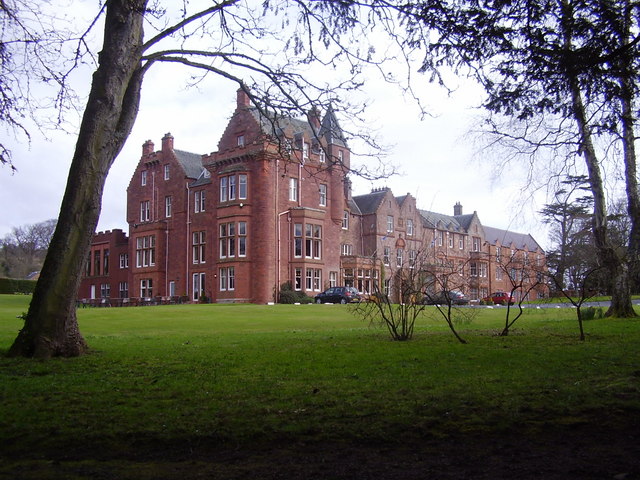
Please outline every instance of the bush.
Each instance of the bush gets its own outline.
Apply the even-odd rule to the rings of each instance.
[[[279,303],[284,304],[291,304],[300,303],[302,304],[313,303],[313,299],[302,292],[293,290],[290,283],[288,282],[282,284],[279,294]]]
[[[32,294],[35,288],[36,282],[35,280],[24,280],[4,278],[0,278],[0,294]]]
[[[588,308],[581,310],[581,316],[582,320],[590,320],[602,318],[604,314],[602,308],[598,307],[588,307]]]

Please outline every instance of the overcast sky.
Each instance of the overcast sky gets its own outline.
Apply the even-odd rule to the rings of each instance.
[[[353,178],[353,195],[368,193],[373,188],[389,186],[396,195],[413,194],[420,208],[452,215],[454,204],[459,201],[467,214],[477,211],[483,225],[531,233],[544,247],[547,241],[545,231],[538,223],[535,213],[543,205],[530,203],[522,207],[520,200],[524,179],[516,165],[496,176],[492,166],[496,161],[489,156],[479,156],[466,135],[479,113],[476,108],[482,93],[471,85],[460,87],[450,96],[443,90],[428,84],[425,78],[416,77],[417,91],[432,115],[422,120],[415,100],[405,97],[399,89],[372,78],[365,84],[362,94],[370,104],[365,120],[375,128],[383,143],[392,148],[388,160],[400,170],[398,176],[374,182]],[[173,135],[175,148],[201,154],[214,151],[235,106],[235,84],[223,79],[211,80],[195,88],[186,89],[186,72],[176,67],[153,67],[145,79],[140,112],[133,131],[111,170],[105,188],[99,230],[118,228],[126,229],[126,189],[140,157],[142,144],[150,138],[159,150],[162,136],[169,131]],[[4,207],[0,216],[0,237],[9,233],[12,227],[34,223],[57,217],[75,143],[74,133],[47,132],[47,138],[33,130],[30,145],[23,138],[16,141],[3,132],[3,140],[12,146],[14,163],[18,170],[13,175],[7,167],[0,168],[0,202]],[[88,86],[89,74],[81,82]]]

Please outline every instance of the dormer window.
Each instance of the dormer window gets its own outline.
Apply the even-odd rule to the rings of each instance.
[[[237,146],[240,147],[244,147],[245,145],[245,136],[243,135],[238,135],[237,138]]]

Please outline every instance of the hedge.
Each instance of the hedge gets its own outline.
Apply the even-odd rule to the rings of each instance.
[[[36,282],[35,280],[25,280],[4,278],[0,278],[0,294],[32,294],[35,288]]]

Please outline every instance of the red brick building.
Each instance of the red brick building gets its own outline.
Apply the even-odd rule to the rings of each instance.
[[[275,301],[280,287],[285,282],[311,296],[333,285],[354,285],[363,293],[372,292],[374,283],[384,282],[384,288],[394,296],[392,270],[414,263],[419,253],[432,246],[447,247],[453,240],[456,260],[465,263],[480,245],[489,265],[496,249],[511,241],[508,248],[520,249],[519,236],[500,236],[494,228],[491,239],[487,238],[476,214],[463,216],[459,204],[453,217],[418,210],[413,196],[394,197],[390,189],[377,189],[366,195],[352,196],[349,178],[350,152],[332,109],[321,118],[317,111],[310,112],[306,120],[267,118],[250,105],[248,96],[239,90],[236,109],[219,142],[217,151],[204,156],[175,149],[173,136],[166,134],[158,151],[150,140],[143,144],[142,155],[127,190],[128,239],[120,230],[95,234],[89,265],[79,293],[80,298],[179,298],[196,301],[265,303]],[[475,299],[499,284],[488,282],[468,289]],[[525,246],[531,255],[544,258],[544,253],[531,237]],[[105,271],[105,257],[118,260]]]

